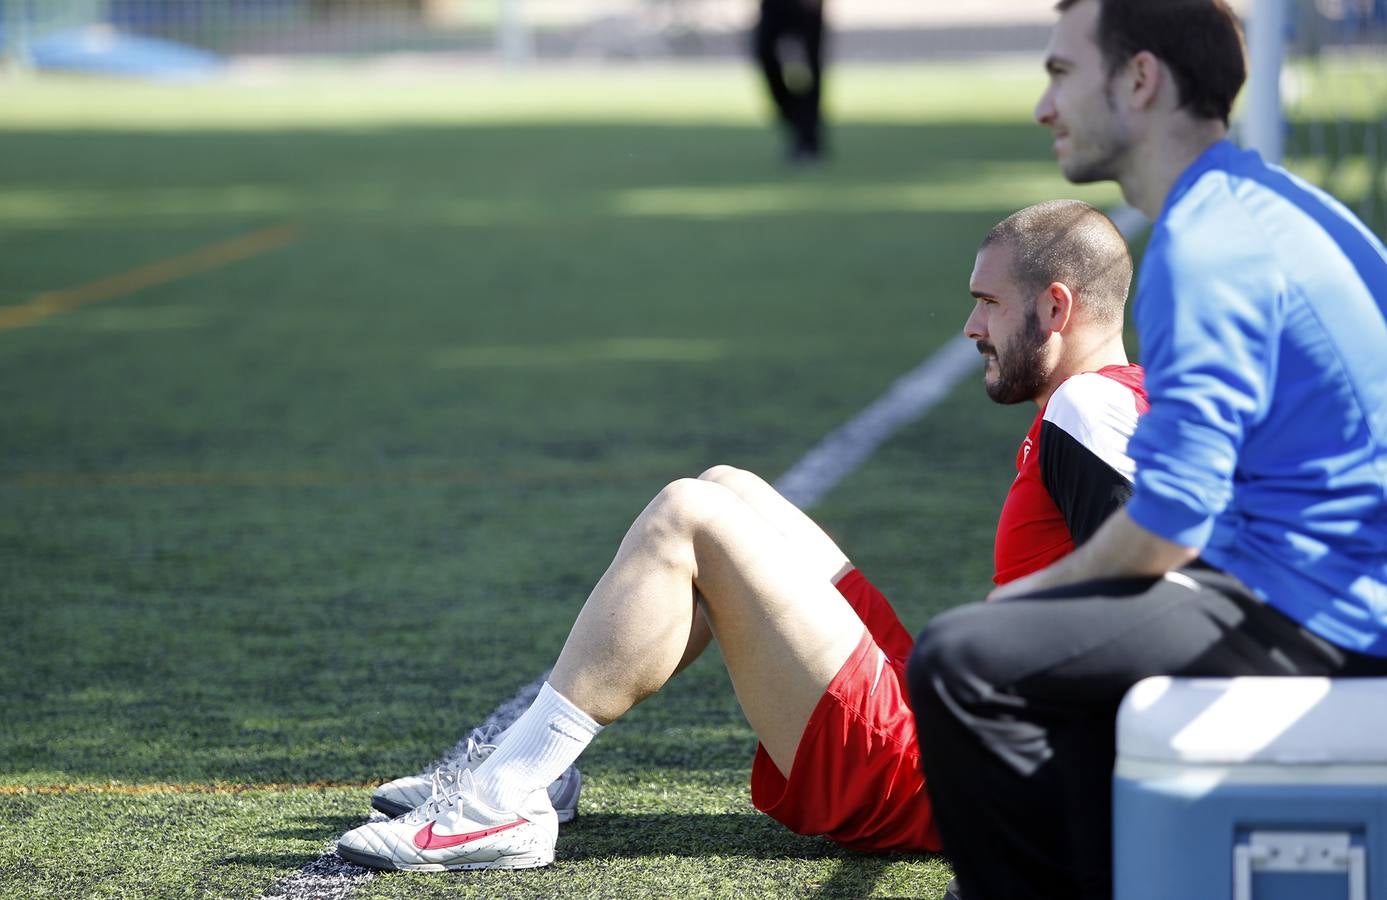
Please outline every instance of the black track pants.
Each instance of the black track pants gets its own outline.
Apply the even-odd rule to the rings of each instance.
[[[964,606],[939,615],[919,636],[908,670],[911,703],[916,715],[926,781],[945,848],[968,900],[1026,900],[1030,898],[1111,898],[1111,782],[1115,753],[1115,717],[1125,691],[1145,676],[1335,675],[1350,676],[1387,675],[1387,659],[1350,653],[1308,633],[1284,615],[1259,602],[1237,578],[1198,564],[1157,579],[1124,579],[1075,585],[1025,598]]]

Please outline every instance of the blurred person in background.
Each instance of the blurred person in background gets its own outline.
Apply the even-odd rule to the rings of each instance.
[[[821,111],[825,30],[823,0],[761,0],[759,19],[753,33],[753,49],[788,139],[786,159],[793,164],[812,164],[821,160],[826,152]]]

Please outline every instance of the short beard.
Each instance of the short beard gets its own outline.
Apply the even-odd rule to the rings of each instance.
[[[996,381],[984,385],[990,399],[999,404],[1010,405],[1032,400],[1042,392],[1047,376],[1044,371],[1043,360],[1046,338],[1040,326],[1038,315],[1033,311],[1026,319],[1023,329],[1007,352],[1006,357],[997,356],[998,374]],[[980,349],[992,346],[979,341]]]

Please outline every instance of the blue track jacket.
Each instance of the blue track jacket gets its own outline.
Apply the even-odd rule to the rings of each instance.
[[[1137,473],[1128,512],[1141,526],[1173,542],[1200,549],[1203,560],[1240,578],[1267,602],[1336,646],[1387,657],[1387,249],[1334,198],[1226,141],[1207,149],[1177,180],[1153,229],[1138,282],[1135,314],[1151,406],[1128,445]]]

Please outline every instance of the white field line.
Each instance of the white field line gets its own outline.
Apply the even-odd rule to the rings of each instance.
[[[918,418],[943,399],[966,373],[982,368],[975,344],[960,335],[952,339],[917,367],[898,379],[885,393],[856,416],[829,434],[776,481],[775,488],[803,510],[812,507],[844,478],[860,465],[884,442],[905,425]]]
[[[905,425],[929,412],[962,378],[979,366],[975,344],[960,335],[950,340],[925,361],[896,381],[883,395],[848,422],[831,432],[774,483],[777,490],[801,508],[809,509]],[[319,857],[271,887],[261,900],[345,900],[356,887],[375,878],[376,872],[346,862],[336,855],[336,840],[332,840]],[[509,725],[532,703],[550,672],[546,670],[493,711],[484,724]],[[1109,212],[1121,232],[1130,240],[1146,225],[1146,218],[1128,206]],[[465,735],[440,761],[457,755],[466,743]],[[373,812],[367,822],[386,821],[384,814]],[[418,774],[432,772],[432,765]]]

